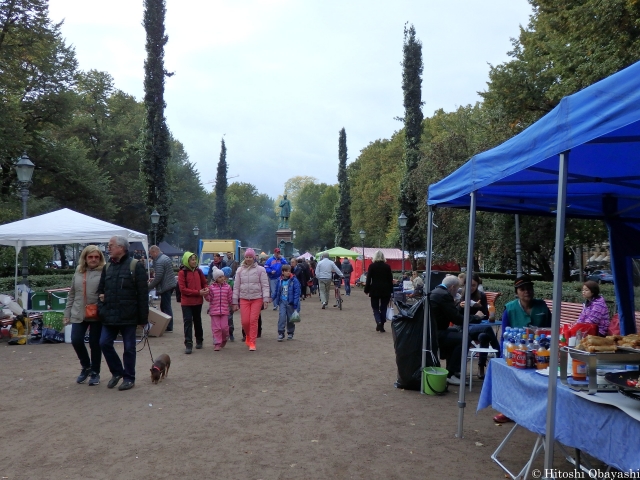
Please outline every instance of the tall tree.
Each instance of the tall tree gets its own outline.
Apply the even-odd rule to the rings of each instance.
[[[404,127],[405,133],[403,158],[405,169],[400,189],[400,209],[408,217],[406,233],[406,251],[413,252],[423,250],[422,237],[418,223],[417,208],[425,194],[417,191],[411,187],[411,180],[419,163],[423,116],[422,111],[421,88],[423,68],[422,51],[422,44],[416,37],[415,26],[406,24],[404,30],[402,87],[403,91],[404,115]]]
[[[164,47],[168,41],[164,24],[166,11],[165,0],[144,0],[144,25],[146,32],[146,44],[147,58],[144,65],[145,73],[144,87],[145,91],[144,102],[146,114],[142,140],[142,156],[143,172],[146,184],[146,197],[147,219],[154,208],[161,214],[160,221],[157,227],[157,241],[163,240],[167,231],[170,202],[166,172],[168,160],[171,154],[170,137],[164,114],[165,105],[164,96],[164,89],[165,77],[172,76],[164,69]]]
[[[334,215],[336,237],[335,241],[337,246],[342,246],[346,248],[350,248],[352,242],[351,235],[351,203],[350,188],[347,173],[347,153],[346,132],[343,127],[339,133],[339,166],[338,171],[339,201],[336,207]]]
[[[228,238],[229,234],[228,229],[228,217],[226,195],[228,183],[227,178],[228,167],[226,160],[226,153],[227,151],[224,139],[221,139],[221,147],[220,156],[217,168],[217,173],[215,187],[216,202],[214,223],[216,231],[217,238]]]

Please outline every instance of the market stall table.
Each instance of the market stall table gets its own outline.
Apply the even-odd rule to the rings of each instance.
[[[555,440],[564,445],[578,449],[623,472],[633,471],[640,472],[640,422],[618,408],[586,400],[558,382],[557,394]],[[538,374],[534,369],[522,370],[507,366],[504,359],[492,359],[489,364],[478,405],[478,411],[490,406],[514,420],[517,424],[538,435],[545,435],[548,383],[548,377]],[[600,394],[618,396],[617,392]],[[640,401],[636,407],[640,411]]]

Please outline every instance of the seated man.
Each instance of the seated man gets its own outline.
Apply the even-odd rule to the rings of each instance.
[[[440,351],[440,358],[445,358],[448,372],[449,370],[447,382],[453,385],[461,385],[460,377],[463,334],[461,328],[464,323],[463,315],[459,313],[454,300],[454,296],[459,288],[459,281],[457,277],[450,275],[444,278],[442,283],[434,288],[430,296],[430,312],[437,325],[438,337],[438,343]],[[472,316],[469,321],[480,322],[479,317]],[[451,322],[457,327],[448,327]]]
[[[531,279],[528,275],[524,274],[515,279],[514,287],[517,299],[507,303],[505,309],[502,319],[502,332],[508,326],[517,328],[526,327],[530,325],[547,328],[551,326],[551,313],[543,300],[534,298],[534,287]],[[495,422],[500,423],[510,422],[511,419],[500,413],[493,418]]]

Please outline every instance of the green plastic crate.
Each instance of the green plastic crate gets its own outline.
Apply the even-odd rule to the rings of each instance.
[[[47,311],[49,308],[49,294],[46,292],[34,292],[31,296],[30,301],[31,299],[31,310],[36,311]]]
[[[50,292],[50,304],[51,310],[59,311],[63,311],[66,307],[66,303],[68,292],[63,291],[61,292]]]

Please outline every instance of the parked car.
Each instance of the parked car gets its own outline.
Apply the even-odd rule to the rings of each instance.
[[[609,283],[613,284],[614,282],[613,276],[611,270],[594,270],[591,274],[587,276],[587,280],[591,280],[596,282],[600,284],[601,283]]]

